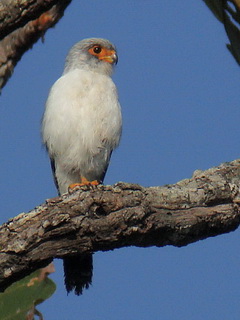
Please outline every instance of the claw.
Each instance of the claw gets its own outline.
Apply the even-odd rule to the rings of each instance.
[[[70,192],[77,187],[88,186],[96,186],[100,184],[100,182],[96,180],[90,181],[88,181],[85,177],[81,177],[81,182],[77,183],[70,184],[68,188],[68,189]]]

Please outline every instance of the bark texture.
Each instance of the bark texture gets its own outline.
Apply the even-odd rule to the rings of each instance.
[[[0,4],[0,82],[0,90],[4,86],[9,78],[12,74],[15,66],[25,52],[32,47],[34,43],[44,36],[45,32],[56,24],[63,15],[65,9],[72,0],[37,0],[39,1],[31,0],[26,1],[14,0],[2,0]]]
[[[47,264],[54,258],[62,258],[75,253],[103,251],[129,246],[137,246],[142,247],[171,245],[180,247],[202,239],[235,230],[240,224],[240,212],[239,208],[240,200],[240,160],[236,160],[205,171],[196,170],[192,178],[183,180],[173,185],[145,188],[135,184],[123,183],[118,183],[112,186],[99,186],[93,189],[88,187],[82,187],[71,194],[67,194],[61,197],[50,199],[30,212],[21,214],[4,224],[0,229],[0,286],[2,290],[14,281]]]

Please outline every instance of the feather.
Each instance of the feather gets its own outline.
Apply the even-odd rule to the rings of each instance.
[[[118,145],[121,137],[122,123],[121,110],[116,87],[111,78],[113,66],[117,61],[116,48],[108,40],[92,38],[83,40],[74,45],[67,56],[63,74],[51,88],[47,101],[42,123],[42,131],[43,141],[49,154],[54,180],[60,196],[68,191],[69,184],[81,183],[83,177],[89,181],[95,180],[102,182],[106,173],[112,152]],[[92,273],[92,257],[90,253],[64,258],[65,285],[68,292],[74,290],[76,294],[81,294],[84,288],[88,288],[91,283]]]

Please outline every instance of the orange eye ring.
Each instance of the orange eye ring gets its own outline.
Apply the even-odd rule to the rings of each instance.
[[[96,44],[92,46],[88,51],[91,55],[95,56],[98,60],[107,62],[113,64],[113,63],[117,63],[117,58],[116,51],[113,49],[109,49],[101,46],[101,45]]]

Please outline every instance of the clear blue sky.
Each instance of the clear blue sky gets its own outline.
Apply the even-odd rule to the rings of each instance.
[[[224,162],[239,158],[239,121],[240,117],[239,96],[240,69],[225,47],[227,40],[223,27],[214,17],[202,1],[173,0],[169,1],[150,0],[126,1],[75,1],[68,8],[62,20],[46,34],[44,43],[39,42],[22,59],[15,69],[14,75],[3,90],[1,98],[0,135],[1,156],[0,203],[1,223],[21,212],[30,210],[48,198],[56,196],[47,155],[41,145],[40,133],[40,122],[49,89],[62,72],[66,54],[74,43],[86,37],[105,37],[117,45],[119,56],[119,61],[114,77],[119,93],[122,106],[124,125],[121,145],[114,154],[105,181],[106,185],[120,181],[138,183],[144,186],[164,185],[190,177],[195,169],[206,169]],[[63,284],[62,260],[55,261],[57,271],[52,276],[57,285],[57,290],[54,296],[39,307],[47,319],[82,319],[97,320],[101,319],[202,320],[238,320],[240,313],[240,288],[239,284],[240,252],[239,230],[232,233],[201,241],[182,248],[167,247],[161,248],[126,248],[94,255],[94,274],[93,285],[81,298],[71,294],[67,297]]]

